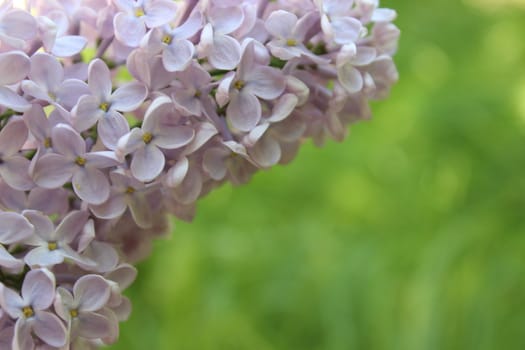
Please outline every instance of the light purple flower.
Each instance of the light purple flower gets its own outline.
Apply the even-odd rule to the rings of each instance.
[[[344,45],[337,57],[337,73],[339,81],[348,93],[357,93],[363,88],[364,82],[363,73],[357,68],[370,64],[376,57],[376,50],[372,47],[350,45]]]
[[[91,339],[107,337],[110,330],[110,320],[96,312],[104,307],[108,301],[110,296],[110,287],[107,281],[100,275],[84,275],[75,282],[72,293],[63,287],[57,287],[57,297],[54,303],[54,306],[57,313],[67,323],[71,338],[81,337]]]
[[[329,39],[333,40],[336,44],[343,45],[355,43],[363,32],[363,26],[359,20],[351,16],[351,11],[353,4],[353,0],[342,1],[338,0],[320,0],[321,5],[319,6],[322,14],[321,19],[321,25],[323,32],[327,35]]]
[[[34,181],[40,186],[46,188],[56,188],[60,187],[70,180],[72,180],[73,188],[79,198],[91,204],[99,204],[107,200],[109,193],[109,182],[105,174],[100,169],[106,168],[119,164],[113,152],[107,151],[87,152],[85,140],[71,126],[64,124],[58,124],[52,131],[52,138],[53,148],[56,153],[49,153],[42,156],[36,163],[33,174]]]
[[[37,25],[35,19],[28,12],[18,9],[13,9],[9,6],[12,1],[7,1],[4,6],[0,6],[0,42],[16,49],[26,50],[27,42],[35,37],[37,33]]]
[[[184,115],[191,116],[200,116],[202,113],[202,99],[207,97],[212,88],[210,74],[199,65],[197,63],[193,63],[184,71],[177,73],[177,80],[172,82],[172,87],[170,88],[171,96],[176,108]]]
[[[195,132],[191,127],[183,125],[177,125],[178,117],[175,113],[171,99],[165,96],[161,96],[154,100],[146,112],[141,129],[135,128],[121,138],[118,143],[117,153],[122,157],[128,154],[133,153],[130,170],[134,177],[141,181],[147,182],[153,180],[161,173],[164,168],[165,162],[165,157],[161,149],[176,149],[182,147],[191,142],[194,137]]]
[[[311,27],[318,21],[319,17],[318,13],[314,12],[310,12],[299,19],[295,14],[283,10],[279,10],[272,13],[265,22],[265,29],[275,38],[266,45],[273,55],[283,60],[289,60],[293,58],[305,57],[316,63],[324,64],[329,61],[315,55],[307,49],[304,42]]]
[[[29,74],[30,68],[30,61],[27,55],[19,51],[8,51],[10,52],[0,53],[0,105],[10,108],[18,112],[23,112],[29,109],[31,106],[26,100],[9,88],[5,86],[15,84],[23,80]]]
[[[66,15],[61,12],[55,11],[54,14],[59,17],[54,19],[44,16],[37,17],[39,36],[41,38],[43,46],[46,52],[58,57],[71,57],[79,53],[87,44],[87,40],[85,37],[77,35],[66,35],[69,27],[69,21]]]
[[[18,190],[28,190],[34,186],[33,182],[29,176],[29,169],[30,161],[18,153],[26,141],[28,136],[28,131],[24,121],[19,117],[11,118],[7,125],[0,130],[0,175],[8,185]]]
[[[124,44],[131,47],[137,47],[146,33],[146,28],[154,28],[162,26],[166,24],[175,18],[177,8],[175,2],[167,0],[113,0],[120,11],[114,16],[114,27],[115,37]]]
[[[91,205],[90,208],[96,217],[104,219],[112,219],[120,217],[124,213],[127,207],[129,208],[133,218],[139,227],[146,228],[151,226],[151,214],[149,206],[145,196],[148,189],[144,184],[121,170],[117,170],[110,173],[110,177],[112,183],[110,195],[107,201],[98,205]]]
[[[208,10],[208,18],[209,22],[203,28],[198,49],[199,51],[199,58],[207,58],[209,62],[214,68],[231,70],[236,67],[240,60],[241,54],[241,47],[238,41],[230,35],[228,35],[240,27],[244,18],[244,14],[240,6],[223,7],[215,6]]]
[[[22,287],[21,296],[15,291],[0,284],[0,305],[11,318],[16,319],[14,336],[12,345],[14,349],[29,350],[34,349],[35,343],[34,336],[49,345],[55,347],[61,347],[65,345],[67,341],[67,331],[60,319],[54,314],[45,310],[51,306],[55,297],[55,277],[51,272],[45,269],[38,269],[27,272]]]
[[[195,49],[194,44],[188,39],[195,35],[202,27],[202,16],[199,11],[195,11],[186,22],[176,28],[166,25],[154,29],[147,34],[146,45],[146,50],[153,52],[161,52],[163,64],[167,71],[173,72],[185,70],[191,62],[194,55]]]
[[[224,105],[229,99],[229,103],[226,111],[226,118],[233,128],[240,131],[249,131],[256,126],[261,118],[262,113],[261,104],[258,98],[266,100],[271,100],[276,98],[282,94],[285,88],[285,78],[281,71],[271,67],[261,65],[256,62],[254,45],[251,41],[245,48],[242,59],[235,74],[224,78],[219,86],[219,90],[217,94],[219,105]]]
[[[59,109],[66,109],[68,112],[76,104],[81,95],[89,93],[87,85],[82,81],[75,79],[70,79],[64,80],[64,70],[60,62],[54,56],[43,53],[37,53],[31,57],[31,69],[29,73],[29,80],[22,81],[22,88],[26,94],[34,97],[39,100],[47,102],[58,108],[63,117],[67,117],[69,113],[65,113]]]
[[[81,256],[70,246],[86,223],[88,218],[88,213],[84,211],[71,211],[60,223],[56,228],[52,221],[46,216],[37,211],[31,210],[27,210],[22,213],[34,227],[34,236],[28,242],[29,245],[36,246],[25,255],[24,260],[28,265],[32,267],[36,266],[47,267],[62,263],[64,259],[68,259],[78,263],[82,263],[88,265],[95,265],[90,260]]]
[[[91,127],[98,121],[97,129],[99,137],[106,147],[110,149],[115,149],[118,139],[129,131],[129,126],[127,120],[119,112],[129,112],[138,108],[147,96],[147,90],[145,86],[137,82],[131,82],[119,88],[112,92],[112,83],[110,70],[102,60],[96,59],[91,62],[89,66],[89,71],[88,84],[91,94],[81,97],[78,103],[73,110],[74,119],[73,123],[76,129],[81,132]]]
[[[25,265],[23,261],[12,256],[3,246],[21,242],[30,237],[34,231],[34,227],[28,220],[18,213],[10,212],[0,212],[0,266],[10,269],[18,270]]]

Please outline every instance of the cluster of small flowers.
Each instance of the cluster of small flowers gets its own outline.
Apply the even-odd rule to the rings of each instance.
[[[291,161],[305,137],[321,145],[327,137],[342,141],[350,122],[369,117],[369,100],[385,97],[398,75],[392,59],[400,31],[391,23],[396,15],[394,10],[379,8],[379,0],[191,0],[28,0],[24,9],[18,9],[9,0],[0,5],[0,349],[94,348],[117,341],[119,323],[130,314],[130,301],[121,294],[132,282],[137,274],[132,264],[148,255],[151,240],[168,231],[166,212],[190,221],[196,200],[224,182],[245,183],[256,170]]]

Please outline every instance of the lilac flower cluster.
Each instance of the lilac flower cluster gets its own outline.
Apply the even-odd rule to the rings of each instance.
[[[399,31],[393,23],[395,11],[379,7],[379,0],[189,0],[178,2],[167,0],[27,0],[25,9],[18,9],[8,0],[0,4],[0,349],[35,349],[94,348],[117,341],[120,322],[130,314],[130,302],[122,293],[137,276],[132,264],[148,255],[151,240],[168,231],[167,212],[187,221],[194,217],[195,201],[226,181],[237,185],[247,182],[255,171],[291,161],[304,140],[310,138],[319,146],[328,138],[343,140],[349,123],[370,117],[369,100],[384,98],[398,78],[392,57],[397,47]]]

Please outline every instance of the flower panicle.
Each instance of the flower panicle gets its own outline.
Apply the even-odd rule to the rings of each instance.
[[[33,349],[42,345],[47,348],[90,347],[117,342],[119,322],[128,319],[132,305],[122,293],[138,274],[132,264],[149,256],[152,240],[168,232],[167,213],[186,221],[193,218],[196,200],[227,181],[235,185],[246,183],[256,171],[292,161],[304,140],[311,139],[320,146],[328,139],[344,140],[349,124],[370,117],[369,101],[385,98],[399,77],[393,59],[399,36],[394,10],[379,7],[379,0],[307,0],[175,1],[167,0],[52,1],[34,0],[21,10],[7,0],[0,8],[0,348]]]

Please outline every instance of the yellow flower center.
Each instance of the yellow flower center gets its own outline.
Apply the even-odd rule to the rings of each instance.
[[[86,159],[82,157],[78,156],[75,160],[75,163],[80,166],[84,166],[86,163]]]
[[[48,250],[51,251],[56,250],[58,248],[58,244],[55,242],[48,242]]]
[[[100,104],[99,107],[99,108],[105,112],[107,112],[109,108],[109,103],[105,102],[104,102]]]
[[[202,94],[200,90],[196,90],[194,94],[194,97],[199,98],[201,95]]]
[[[234,87],[238,90],[240,90],[245,86],[245,82],[242,80],[238,80],[234,83]]]
[[[70,312],[71,317],[75,318],[78,317],[78,310],[74,309],[71,309]]]
[[[24,316],[24,317],[29,318],[33,316],[34,316],[34,312],[31,306],[26,306],[22,308],[22,312]]]
[[[135,190],[133,187],[129,186],[128,186],[126,190],[126,193],[128,194],[132,194],[136,191]]]
[[[52,146],[52,142],[51,138],[47,137],[44,141],[43,144],[45,148],[51,148]]]
[[[144,134],[142,138],[144,142],[144,143],[148,144],[152,141],[153,135],[151,133],[147,132],[145,133]]]
[[[145,13],[143,9],[141,8],[136,8],[135,11],[135,16],[137,17],[141,17],[145,15]]]
[[[297,41],[294,39],[289,39],[286,41],[286,45],[291,47],[296,46],[297,46]]]
[[[166,34],[161,38],[163,39],[161,39],[163,43],[167,45],[171,44],[172,40],[172,36],[167,34]]]

